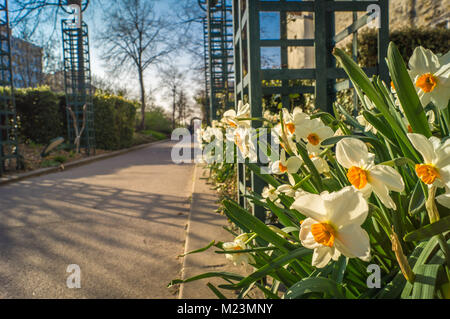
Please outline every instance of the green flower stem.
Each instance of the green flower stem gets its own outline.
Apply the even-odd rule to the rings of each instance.
[[[440,218],[439,213],[436,206],[435,200],[435,196],[437,188],[438,187],[434,185],[430,187],[429,186],[428,198],[425,205],[429,217],[430,223],[432,223],[437,222]]]
[[[439,221],[440,217],[437,207],[436,208],[435,197],[437,188],[434,184],[433,186],[429,187],[428,198],[425,205],[427,210],[430,221],[430,223],[433,223]],[[450,267],[450,253],[448,247],[448,246],[444,237],[441,233],[440,235],[436,235],[437,237],[438,242],[442,251],[443,251],[446,260],[447,266],[448,267]],[[447,270],[447,275],[449,275],[448,272]]]
[[[292,187],[292,189],[297,190],[302,186],[302,184],[309,180],[311,178],[311,174],[309,174],[300,181]]]
[[[246,241],[245,242],[246,245],[249,243],[259,235],[255,233],[253,233],[251,237]]]

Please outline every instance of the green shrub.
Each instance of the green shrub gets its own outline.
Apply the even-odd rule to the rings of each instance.
[[[159,107],[154,107],[156,108],[153,108],[149,111],[145,113],[145,128],[147,129],[151,129],[151,130],[165,133],[170,134],[172,130],[172,122],[170,118],[166,115],[163,109]]]
[[[52,139],[59,136],[65,137],[67,146],[71,141],[67,141],[67,126],[66,99],[64,94],[54,93],[47,87],[40,87],[38,88],[16,89],[16,106],[18,118],[18,133],[21,141],[37,144],[46,144]],[[136,111],[137,106],[135,102],[129,101],[121,97],[107,94],[94,95],[93,101],[94,105],[94,123],[96,139],[96,147],[100,149],[114,150],[128,147],[132,145],[134,132]]]
[[[19,135],[22,140],[27,141],[32,141],[39,144],[46,144],[52,139],[59,136],[63,136],[66,129],[64,125],[65,121],[63,115],[60,110],[59,99],[58,95],[50,91],[48,87],[41,87],[37,88],[16,89],[16,107],[18,118]]]
[[[159,140],[162,140],[167,138],[167,135],[163,133],[158,132],[153,130],[144,130],[146,131],[141,131],[142,134],[149,136],[151,136]]]
[[[121,97],[107,94],[96,94],[93,99],[94,105],[94,114],[96,141],[97,148],[111,150],[119,149],[128,147],[132,145],[135,124],[136,108],[136,104]]]

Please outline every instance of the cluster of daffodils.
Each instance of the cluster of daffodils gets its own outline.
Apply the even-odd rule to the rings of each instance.
[[[450,207],[450,119],[448,106],[450,97],[450,54],[438,56],[429,50],[419,47],[414,52],[409,62],[408,74],[423,108],[424,127],[420,129],[406,110],[411,106],[405,104],[398,88],[391,84],[391,90],[361,92],[362,113],[349,122],[324,112],[305,112],[299,106],[290,110],[282,108],[278,114],[265,113],[261,119],[251,118],[251,106],[240,102],[236,110],[226,110],[221,120],[201,131],[201,140],[204,144],[211,141],[212,137],[233,143],[243,158],[269,168],[265,174],[270,174],[269,183],[260,194],[250,194],[254,204],[261,205],[268,211],[278,209],[276,216],[284,215],[279,221],[297,238],[288,237],[294,244],[312,250],[311,266],[322,268],[342,257],[370,262],[375,252],[371,248],[371,242],[380,245],[370,230],[381,226],[394,247],[398,247],[398,229],[393,228],[394,222],[406,221],[404,229],[419,228],[439,220],[439,207]],[[237,237],[233,242],[223,244],[223,250],[240,252],[226,254],[226,258],[237,264],[256,262],[250,251],[255,243],[245,234]],[[257,151],[265,145],[257,142],[262,129],[269,130],[273,141],[270,147],[269,163],[262,163]],[[421,192],[426,205],[416,205],[422,217],[410,215],[408,203],[421,197],[413,193]],[[406,258],[400,258],[404,252],[394,248],[395,255],[391,249],[383,254],[394,256],[388,260],[396,260],[404,270]],[[393,119],[384,120],[380,102],[385,104]],[[252,130],[252,121],[259,121],[264,124],[257,130]],[[374,94],[383,94],[381,98],[374,98]],[[369,217],[369,212],[376,212]]]

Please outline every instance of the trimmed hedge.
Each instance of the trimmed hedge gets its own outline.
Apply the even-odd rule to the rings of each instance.
[[[46,144],[52,139],[59,136],[67,137],[66,99],[64,95],[52,92],[48,87],[41,87],[39,88],[16,89],[16,106],[18,118],[18,124],[20,140],[25,142],[30,141],[40,144]],[[98,94],[93,97],[96,141],[96,147],[100,149],[114,150],[131,146],[133,141],[134,129],[137,104],[118,96],[103,94]]]
[[[393,41],[397,46],[404,60],[408,62],[415,48],[419,46],[429,49],[436,54],[444,54],[450,51],[450,30],[442,28],[404,28],[395,30],[390,33],[390,41]],[[366,67],[375,66],[377,61],[377,37],[376,30],[372,29],[371,29],[358,33],[358,63],[362,66]],[[346,51],[351,54],[351,42],[347,44]]]
[[[44,144],[56,137],[64,135],[66,130],[64,127],[65,120],[64,116],[61,112],[59,101],[59,96],[50,91],[48,87],[39,87],[41,88],[15,89],[16,107],[18,118],[19,135],[21,139],[25,141],[30,140],[39,144]]]
[[[96,140],[97,148],[114,150],[129,147],[132,145],[135,125],[135,120],[137,104],[121,97],[107,94],[99,94],[94,96],[94,105],[95,127]]]

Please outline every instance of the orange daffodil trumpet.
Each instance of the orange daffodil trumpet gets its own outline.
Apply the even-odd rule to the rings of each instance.
[[[348,179],[355,189],[363,193],[365,198],[368,198],[373,191],[385,206],[395,210],[396,206],[389,194],[389,191],[403,192],[404,188],[404,183],[400,174],[392,167],[385,165],[376,165],[374,162],[374,154],[368,152],[368,149],[365,143],[358,139],[352,138],[345,138],[336,143],[336,159],[344,168],[348,169],[347,174]]]
[[[316,153],[320,151],[322,141],[334,135],[334,131],[329,127],[324,124],[319,117],[315,119],[305,119],[296,125],[295,134],[297,138],[304,140],[307,144],[306,146],[308,151],[312,153]]]
[[[222,248],[226,251],[233,251],[249,249],[250,247],[245,243],[248,239],[248,235],[245,233],[240,235],[235,238],[233,242],[229,242],[223,243]],[[232,262],[235,266],[240,265],[245,265],[249,263],[253,262],[253,257],[248,253],[232,253],[230,254],[225,254],[226,259]]]
[[[303,162],[300,157],[294,155],[286,159],[286,153],[283,148],[283,150],[281,150],[280,160],[275,161],[272,165],[271,167],[272,171],[272,173],[277,174],[283,174],[287,173],[291,174],[296,173],[300,168]]]
[[[302,245],[307,248],[314,250],[312,261],[312,265],[321,268],[327,265],[331,259],[336,261],[341,254],[350,258],[359,258],[364,261],[369,261],[371,257],[369,237],[367,233],[361,226],[368,214],[368,205],[362,194],[349,186],[332,193],[324,192],[319,195],[304,193],[299,195],[291,207],[297,210],[307,217],[301,224],[300,234],[299,234]]]
[[[417,47],[414,51],[409,61],[410,75],[422,104],[424,108],[431,102],[441,109],[443,109],[447,107],[450,97],[450,56],[448,53],[444,56],[440,58],[431,51],[422,47]]]
[[[436,199],[442,206],[450,207],[450,195],[448,191],[450,188],[450,138],[443,142],[438,138],[433,136],[428,139],[424,135],[413,133],[409,133],[408,137],[413,145],[422,156],[423,158],[423,163],[417,164],[415,166],[416,173],[423,183],[427,184],[430,187],[434,186],[439,187],[446,187],[446,193],[436,197]]]

